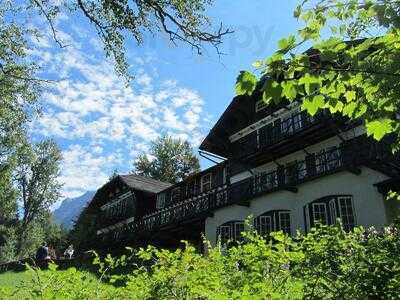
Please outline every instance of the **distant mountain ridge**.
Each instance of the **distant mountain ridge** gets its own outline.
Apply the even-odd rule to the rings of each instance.
[[[73,198],[66,198],[57,209],[53,211],[53,216],[56,223],[63,225],[67,229],[72,229],[74,222],[88,202],[92,199],[95,194],[95,191],[88,191],[80,196]]]

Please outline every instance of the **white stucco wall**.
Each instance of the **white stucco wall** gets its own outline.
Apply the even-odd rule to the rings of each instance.
[[[283,209],[291,211],[291,232],[295,233],[297,229],[304,230],[305,228],[304,221],[303,206],[321,197],[332,195],[352,195],[353,199],[356,218],[356,225],[382,227],[387,221],[384,204],[382,196],[372,184],[388,179],[387,176],[364,166],[360,175],[356,175],[349,172],[345,171],[330,175],[302,184],[298,186],[298,193],[294,193],[287,191],[280,191],[273,193],[266,194],[260,197],[251,200],[249,207],[235,205],[219,209],[214,212],[214,216],[206,219],[205,226],[205,232],[207,239],[213,243],[216,243],[216,230],[218,226],[226,222],[234,220],[242,220],[251,215],[255,217],[267,211],[274,210]]]

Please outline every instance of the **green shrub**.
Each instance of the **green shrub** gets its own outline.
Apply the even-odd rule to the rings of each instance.
[[[94,261],[99,270],[97,277],[73,268],[66,271],[58,271],[53,264],[47,271],[32,269],[33,279],[22,286],[0,292],[4,299],[21,299],[20,295],[28,294],[30,298],[51,299],[304,299],[399,299],[400,283],[400,231],[398,225],[393,225],[380,234],[372,229],[366,231],[358,227],[348,234],[339,226],[320,226],[306,235],[298,235],[294,240],[281,232],[273,233],[268,240],[252,232],[245,232],[243,241],[225,251],[219,246],[215,247],[207,246],[207,255],[198,254],[194,247],[186,243],[184,248],[171,251],[149,247],[135,251],[131,250],[130,254],[115,258],[108,256],[102,260],[96,255]]]

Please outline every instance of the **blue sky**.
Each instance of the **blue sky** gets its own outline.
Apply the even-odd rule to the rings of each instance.
[[[64,160],[62,164],[60,180],[63,184],[63,195],[67,197],[77,196],[88,190],[95,190],[105,182],[115,168],[121,173],[128,173],[137,154],[147,149],[150,141],[163,133],[188,139],[196,148],[234,96],[235,79],[240,70],[251,69],[251,64],[257,59],[267,57],[275,48],[278,40],[296,31],[300,24],[291,15],[298,1],[218,0],[207,12],[217,24],[221,22],[236,31],[225,39],[221,49],[226,54],[220,58],[212,48],[208,48],[204,56],[199,56],[186,45],[173,46],[167,40],[166,36],[148,37],[140,48],[128,39],[127,53],[132,72],[137,78],[127,87],[114,73],[112,62],[106,59],[93,27],[80,15],[62,15],[57,22],[58,35],[68,47],[60,49],[45,31],[41,38],[33,40],[34,48],[31,53],[44,72],[41,76],[59,80],[46,88],[41,98],[43,113],[32,125],[34,139],[54,138],[62,148]],[[207,161],[201,160],[203,168],[209,165]]]

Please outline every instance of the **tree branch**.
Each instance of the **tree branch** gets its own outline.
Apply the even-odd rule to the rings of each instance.
[[[40,0],[33,0],[33,1],[37,6],[45,17],[51,29],[53,38],[55,41],[60,47],[60,48],[64,48],[68,46],[69,45],[65,45],[58,39],[56,31],[51,16],[47,13],[45,9],[39,1]]]

